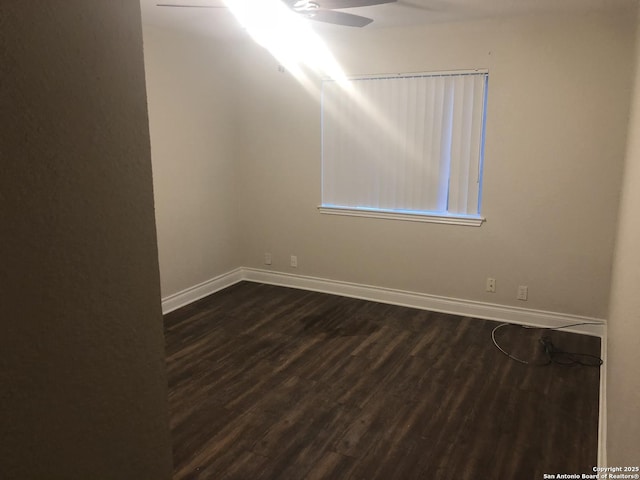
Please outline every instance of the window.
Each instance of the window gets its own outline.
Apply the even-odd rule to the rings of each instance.
[[[482,170],[488,73],[484,71],[355,77],[343,82],[324,80],[322,96],[322,203],[319,211],[328,213],[474,225],[480,225],[484,219],[480,215]]]

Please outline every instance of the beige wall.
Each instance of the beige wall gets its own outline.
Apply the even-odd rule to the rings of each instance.
[[[486,68],[490,70],[483,207],[487,222],[478,228],[322,215],[315,210],[320,201],[320,120],[318,99],[299,85],[289,74],[277,72],[276,63],[262,48],[249,44],[237,50],[242,67],[242,140],[239,146],[243,265],[261,268],[264,251],[273,253],[273,270],[466,299],[605,318],[607,314],[610,276],[631,82],[634,24],[632,16],[624,13],[604,15],[545,16],[397,29],[361,30],[331,38],[330,45],[346,71],[351,74]],[[517,285],[528,285],[530,299],[526,303],[516,300]],[[497,278],[497,293],[484,293],[485,277]],[[299,268],[288,267],[289,254],[298,255]]]
[[[1,325],[0,346],[0,476],[4,480],[78,479],[159,480],[171,478],[171,460],[160,296],[139,7],[137,1],[48,1],[2,2],[0,9],[0,121],[0,210],[2,266],[0,272]]]
[[[238,242],[237,197],[233,150],[238,129],[235,123],[233,84],[229,77],[234,71],[228,56],[232,50],[222,43],[206,38],[145,26],[144,31],[144,47],[156,210],[156,215],[162,294],[165,297],[232,270],[240,265]]]
[[[607,402],[608,412],[608,464],[612,466],[638,465],[638,440],[640,433],[640,232],[640,69],[636,66],[635,89],[632,106],[632,114],[629,126],[627,158],[624,175],[623,192],[619,216],[619,226],[616,247],[611,297],[610,322],[608,328]],[[636,49],[636,65],[640,60],[640,36]]]

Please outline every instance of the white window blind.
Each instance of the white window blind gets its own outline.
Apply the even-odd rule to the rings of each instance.
[[[488,72],[474,72],[459,73],[419,74],[404,76],[367,77],[350,79],[346,85],[330,80],[323,82],[322,115],[322,207],[329,209],[364,210],[413,215],[479,217],[480,204],[486,94]]]

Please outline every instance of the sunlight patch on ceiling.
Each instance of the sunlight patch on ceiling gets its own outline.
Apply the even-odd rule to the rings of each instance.
[[[308,69],[319,75],[328,77],[338,81],[346,81],[346,75],[322,39],[309,25],[306,19],[289,8],[280,0],[224,0],[225,4],[247,32],[257,43],[265,48],[291,73],[300,79],[305,77],[304,68]]]

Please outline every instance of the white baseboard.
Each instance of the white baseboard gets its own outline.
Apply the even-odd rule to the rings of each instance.
[[[392,289],[319,278],[257,269],[243,268],[243,280],[327,293],[426,310],[510,323],[544,327],[558,327],[580,323],[589,323],[593,325],[582,325],[564,329],[565,331],[602,337],[606,321],[602,319],[494,304]]]
[[[166,297],[162,299],[162,313],[166,314],[181,307],[185,306],[207,296],[230,286],[243,280],[243,268],[238,268],[231,271]]]
[[[593,325],[582,325],[564,329],[571,332],[601,337],[601,357],[605,362],[600,371],[599,420],[598,429],[598,466],[606,466],[606,427],[606,321],[602,319],[516,307],[452,298],[333,280],[251,268],[239,268],[162,299],[162,313],[167,313],[244,280],[254,282],[320,292],[390,304],[496,321],[542,327],[558,327],[580,323],[589,323]]]
[[[603,363],[600,369],[599,413],[598,432],[598,456],[597,460],[599,468],[608,466],[607,459],[607,392],[606,388],[607,382],[607,331],[605,326],[601,340],[601,356]]]

